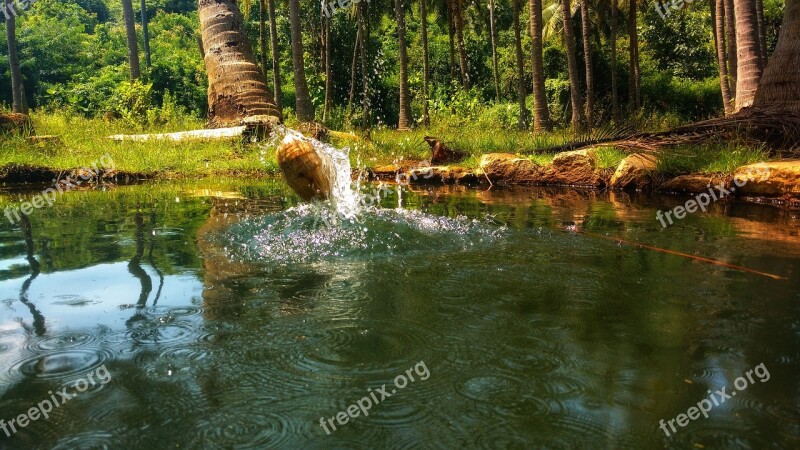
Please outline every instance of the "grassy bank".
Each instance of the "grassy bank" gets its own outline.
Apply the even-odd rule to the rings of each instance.
[[[113,134],[163,133],[203,128],[203,122],[197,119],[183,118],[144,130],[121,121],[110,121],[98,118],[90,119],[63,113],[37,114],[32,115],[37,135],[57,135],[63,143],[44,143],[32,144],[23,137],[0,137],[0,167],[23,165],[45,168],[56,172],[88,166],[106,154],[112,158],[118,171],[158,178],[183,178],[217,176],[259,176],[277,174],[279,170],[275,157],[275,148],[265,144],[246,144],[238,142],[113,142],[106,137]],[[373,130],[368,138],[362,135],[358,140],[334,140],[333,144],[340,147],[349,146],[353,165],[359,167],[374,167],[406,160],[422,160],[430,157],[430,148],[422,139],[428,135],[442,139],[448,146],[464,151],[470,155],[461,165],[472,168],[478,167],[481,155],[493,152],[521,153],[541,164],[548,164],[554,155],[529,155],[534,149],[563,144],[573,138],[567,131],[560,130],[548,133],[536,134],[495,127],[450,126],[444,123],[437,126],[403,133],[388,129]],[[766,151],[733,144],[716,144],[677,148],[661,155],[658,166],[660,172],[675,174],[700,172],[709,173],[730,173],[738,166],[767,159]],[[614,168],[626,153],[609,147],[600,151],[599,159],[602,169]]]

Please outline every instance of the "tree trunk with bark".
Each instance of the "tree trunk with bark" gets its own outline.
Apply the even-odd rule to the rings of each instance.
[[[732,98],[727,69],[726,49],[724,23],[725,25],[725,4],[724,0],[711,0],[712,16],[714,23],[715,48],[716,48],[720,82],[722,97],[726,115],[732,114],[735,111],[731,102]]]
[[[462,85],[465,88],[469,88],[470,83],[469,79],[466,53],[463,34],[464,26],[463,0],[452,0],[453,6],[454,25],[455,29],[456,41]]]
[[[275,103],[277,110],[282,112],[283,107],[282,98],[280,63],[280,57],[277,32],[276,19],[274,0],[266,0],[269,14],[270,28],[270,44],[273,74],[273,85],[275,97]]]
[[[736,41],[736,23],[734,5],[734,0],[724,0],[725,20],[726,46],[727,50],[728,72],[730,79],[729,83],[731,91],[732,98],[736,97],[737,71],[738,69]]]
[[[17,49],[16,28],[16,18],[15,14],[11,12],[11,8],[14,8],[12,0],[5,0],[5,4],[6,8],[9,12],[5,22],[11,76],[12,94],[12,112],[24,114],[28,114],[27,103],[25,100],[25,92],[23,84],[19,58]]]
[[[429,79],[430,75],[429,56],[427,22],[427,0],[420,0],[420,10],[421,34],[423,49],[423,125],[428,126],[430,125],[429,107],[428,103],[429,91]]]
[[[358,22],[359,32],[361,36],[361,44],[359,47],[361,67],[362,77],[362,96],[363,118],[363,128],[368,131],[371,125],[370,114],[369,81],[370,73],[369,75],[367,59],[369,35],[367,30],[366,19],[367,10],[366,9],[366,2],[363,1],[358,4]]]
[[[638,33],[637,24],[638,20],[637,7],[637,0],[630,0],[630,4],[628,20],[628,29],[630,40],[630,69],[629,92],[629,99],[630,109],[635,112],[639,110],[641,106],[640,80]]]
[[[569,78],[572,115],[571,121],[573,129],[577,131],[582,131],[584,127],[585,123],[583,115],[583,106],[577,63],[577,57],[575,53],[575,42],[570,4],[570,0],[560,0],[561,4],[565,43]]]
[[[324,22],[325,31],[324,29],[325,73],[325,99],[323,115],[323,120],[326,121],[329,116],[333,101],[332,53],[331,36],[331,18],[325,15]]]
[[[617,41],[618,39],[618,0],[611,0],[611,18],[610,35],[611,59],[610,63],[611,67],[611,79],[612,101],[612,119],[614,124],[618,124],[620,119],[618,81]]]
[[[755,4],[753,0],[734,0],[736,23],[737,63],[737,81],[735,109],[738,111],[753,104],[755,93],[762,74],[762,69],[760,65],[757,21]]]
[[[245,118],[253,116],[270,116],[282,120],[280,112],[275,106],[272,95],[267,86],[263,72],[259,69],[249,43],[243,29],[243,19],[235,0],[198,0],[198,7],[203,47],[205,51],[204,60],[209,83],[208,97],[209,111],[209,126],[214,128],[230,125],[237,125]]]
[[[397,24],[399,55],[399,113],[398,130],[410,130],[412,123],[412,119],[408,81],[408,59],[406,45],[405,12],[405,8],[403,4],[403,0],[395,0],[395,9]]]
[[[140,64],[138,52],[138,46],[134,18],[134,14],[132,4],[132,0],[122,0],[123,12],[123,17],[126,33],[130,71],[130,76],[131,80],[135,80],[139,78],[141,74],[140,69]]]
[[[265,79],[268,79],[268,69],[267,46],[267,20],[268,15],[267,10],[266,0],[260,0],[259,5],[259,42],[261,66]]]
[[[550,118],[545,87],[542,35],[543,24],[542,9],[542,0],[530,0],[530,30],[532,45],[532,70],[533,84],[532,88],[534,103],[533,107],[534,119],[534,131],[545,131],[551,128]]]
[[[515,42],[515,51],[517,70],[517,95],[520,112],[518,120],[518,129],[523,130],[527,128],[529,120],[529,113],[526,106],[526,93],[525,84],[524,61],[522,46],[520,19],[520,0],[511,0],[513,12],[513,27]]]
[[[754,106],[767,109],[778,108],[800,114],[800,0],[786,0],[783,23],[780,30],[777,46],[766,67],[755,97]]]
[[[584,49],[584,57],[586,81],[586,96],[585,113],[587,125],[591,129],[594,125],[593,113],[594,107],[594,78],[592,64],[592,53],[590,35],[590,24],[588,10],[588,0],[580,0],[582,28],[582,34]]]
[[[300,18],[300,9],[299,0],[289,0],[289,12],[291,36],[292,57],[296,99],[296,111],[297,117],[300,122],[309,122],[315,120],[315,111],[311,100],[305,73],[305,68],[304,51],[302,39],[302,32]]]
[[[490,34],[490,39],[492,50],[492,64],[494,83],[496,98],[496,102],[500,104],[500,87],[498,67],[497,42],[495,27],[495,0],[489,0],[489,12]]]
[[[151,57],[150,44],[149,27],[146,4],[146,0],[141,0],[141,16],[142,20],[143,42],[143,48],[145,56],[145,67],[150,70],[151,64]]]

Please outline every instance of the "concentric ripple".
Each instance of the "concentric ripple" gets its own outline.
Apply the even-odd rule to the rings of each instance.
[[[40,379],[70,381],[74,378],[81,376],[101,366],[113,358],[112,352],[105,349],[96,349],[92,350],[82,349],[71,349],[73,350],[56,351],[44,354],[31,355],[11,365],[8,373],[12,377],[16,376],[31,377]]]

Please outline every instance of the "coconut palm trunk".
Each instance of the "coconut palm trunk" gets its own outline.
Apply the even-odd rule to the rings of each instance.
[[[464,21],[463,0],[452,0],[453,8],[453,12],[456,43],[459,61],[459,66],[461,77],[462,85],[464,88],[468,88],[470,84],[468,73],[467,60],[464,42],[463,30],[464,28]]]
[[[783,23],[781,27],[776,48],[765,68],[761,81],[755,96],[754,105],[761,108],[780,108],[800,115],[800,0],[786,0]]]
[[[296,111],[297,117],[300,122],[309,122],[314,120],[315,116],[314,107],[311,100],[305,73],[304,49],[302,39],[302,32],[300,20],[300,9],[299,0],[289,0],[289,13],[291,36],[292,57],[296,99]]]
[[[140,62],[138,52],[138,48],[136,32],[135,28],[134,15],[132,4],[132,0],[122,0],[123,12],[123,17],[126,33],[130,71],[130,76],[131,80],[137,80],[140,76]]]
[[[142,23],[143,43],[143,47],[145,58],[145,67],[150,70],[151,64],[150,37],[149,32],[149,24],[147,14],[146,0],[141,0],[141,15]]]
[[[323,120],[327,121],[329,117],[333,101],[333,88],[332,65],[332,46],[330,38],[331,36],[331,20],[329,16],[324,16],[324,28],[325,72],[325,99],[323,115]]]
[[[267,16],[268,18],[266,0],[260,0],[259,5],[259,44],[260,52],[261,68],[264,74],[265,78],[268,78],[267,42]]]
[[[25,93],[22,81],[22,77],[19,58],[17,49],[16,28],[16,18],[14,13],[12,0],[5,0],[6,11],[9,11],[8,15],[5,22],[11,76],[12,94],[12,111],[16,113],[28,114],[27,103],[25,100]]]
[[[728,66],[729,82],[732,97],[736,97],[736,83],[738,62],[737,60],[736,23],[734,7],[734,0],[724,0],[725,20],[726,46]]]
[[[759,50],[760,62],[763,69],[766,66],[768,57],[766,47],[766,27],[764,17],[764,13],[763,0],[755,0],[759,43]]]
[[[267,86],[263,72],[259,69],[247,38],[243,30],[243,19],[235,0],[198,0],[198,8],[203,46],[205,53],[204,60],[208,78],[209,127],[218,127],[237,124],[244,118],[254,116],[272,116],[281,120],[281,115],[274,103],[272,95]]]
[[[615,124],[618,124],[620,119],[618,81],[617,41],[618,39],[618,0],[611,0],[611,14],[610,37],[611,59],[610,63],[611,67],[611,79],[612,101],[612,118]]]
[[[760,64],[758,28],[755,4],[753,0],[734,0],[736,23],[737,61],[737,81],[735,109],[738,111],[753,104],[755,93],[762,74],[762,68]]]
[[[270,46],[272,62],[273,76],[273,83],[275,104],[278,111],[282,111],[283,107],[282,98],[280,65],[280,57],[277,32],[276,19],[274,0],[266,0],[269,15],[270,35]]]
[[[366,2],[362,1],[357,5],[358,13],[358,32],[361,38],[359,49],[362,78],[362,104],[363,112],[362,125],[365,130],[369,130],[371,125],[370,114],[369,81],[369,75],[367,59],[369,38],[368,29],[366,23]]]
[[[527,128],[529,120],[529,113],[526,106],[526,93],[525,84],[524,61],[522,46],[520,18],[520,0],[511,0],[513,12],[513,25],[517,74],[517,94],[520,111],[518,122],[518,129],[523,130]]]
[[[405,8],[402,0],[395,0],[395,9],[397,24],[399,55],[399,113],[398,130],[410,130],[412,122],[410,99],[408,81],[408,59],[406,45],[405,12]]]
[[[454,81],[457,77],[457,72],[455,58],[455,28],[453,14],[453,0],[446,0],[447,4],[448,35],[449,39],[449,58],[450,76]]]
[[[732,97],[729,82],[729,76],[727,70],[727,64],[724,25],[725,21],[725,4],[724,0],[711,0],[712,13],[716,48],[720,82],[722,97],[726,115],[733,114],[733,106],[731,102]]]
[[[489,0],[489,12],[490,34],[490,39],[492,50],[492,64],[494,83],[496,98],[496,102],[500,104],[500,87],[498,66],[497,43],[495,25],[495,0]]]
[[[429,79],[430,75],[429,56],[427,22],[427,0],[420,0],[420,10],[421,32],[421,36],[423,48],[423,123],[426,127],[430,124],[429,107],[428,103],[429,91]]]
[[[593,116],[594,104],[594,77],[592,65],[592,53],[590,37],[590,24],[588,10],[588,0],[580,0],[582,28],[582,36],[584,48],[584,58],[586,82],[586,95],[585,114],[588,127],[591,128],[594,124]]]
[[[570,0],[560,0],[561,4],[563,25],[568,67],[570,89],[571,111],[571,121],[573,129],[577,131],[583,130],[585,122],[583,115],[583,107],[577,63],[577,58],[575,52],[575,41],[572,17],[571,14]]]
[[[532,88],[534,103],[533,107],[534,119],[534,131],[540,131],[550,130],[551,125],[545,87],[543,56],[542,31],[543,27],[542,4],[542,0],[530,0],[530,32],[532,44],[532,72],[533,84]]]
[[[629,50],[630,56],[629,98],[630,110],[637,111],[641,108],[640,80],[641,82],[639,63],[639,56],[638,33],[637,24],[638,20],[637,5],[637,0],[629,0],[628,30],[630,41]]]

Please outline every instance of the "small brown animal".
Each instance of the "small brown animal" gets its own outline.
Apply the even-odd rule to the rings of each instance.
[[[448,148],[444,143],[434,137],[427,136],[423,139],[431,146],[432,152],[431,164],[435,165],[439,165],[463,160],[467,155],[466,153],[456,150]]]

